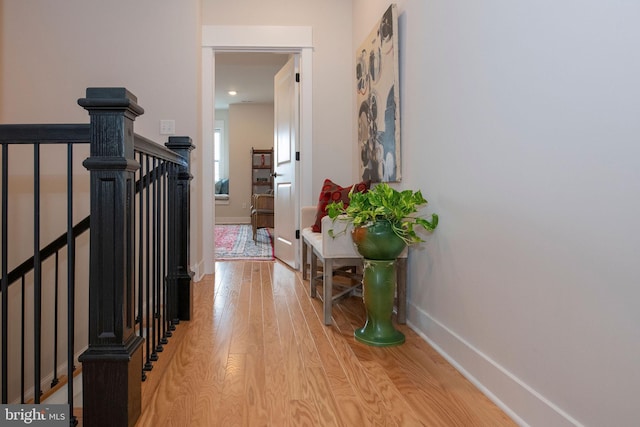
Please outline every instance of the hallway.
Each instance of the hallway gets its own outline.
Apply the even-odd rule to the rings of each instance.
[[[320,300],[311,300],[308,295],[308,282],[303,282],[299,273],[289,269],[279,262],[216,262],[216,273],[195,284],[194,321],[180,323],[172,346],[167,346],[159,364],[142,386],[143,412],[137,426],[390,426],[514,426],[512,421],[408,327],[399,325],[408,338],[403,346],[384,348],[368,347],[354,340],[353,329],[362,325],[364,317],[362,302],[357,298],[351,298],[333,309],[335,325],[326,328],[321,321],[322,308]],[[155,392],[150,391],[154,383],[160,384]]]

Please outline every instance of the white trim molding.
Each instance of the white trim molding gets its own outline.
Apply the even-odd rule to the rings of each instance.
[[[495,361],[450,329],[415,305],[409,302],[408,311],[408,325],[450,363],[457,370],[519,425],[525,427],[529,426],[582,427],[582,425],[570,415],[554,404]]]
[[[202,115],[203,144],[212,148],[203,151],[203,165],[213,164],[213,124],[215,119],[214,98],[215,76],[215,61],[214,52],[222,51],[231,52],[279,52],[300,55],[300,93],[299,140],[296,150],[300,152],[301,158],[297,168],[299,172],[297,186],[296,209],[312,203],[312,141],[313,135],[312,120],[313,116],[312,103],[312,59],[313,49],[312,28],[308,26],[202,26]],[[202,192],[203,200],[211,200],[211,207],[207,201],[203,214],[203,231],[209,235],[213,234],[215,215],[214,189],[212,180],[204,180]],[[203,246],[204,274],[213,274],[215,267],[215,248],[213,239],[204,239],[210,243]],[[300,224],[294,224],[298,229]]]
[[[289,51],[293,50],[297,51],[304,48],[312,48],[312,31],[311,27],[305,26],[203,26],[202,33],[202,47],[214,47],[218,50],[230,50],[234,49],[245,50],[265,49],[271,51],[280,49]]]

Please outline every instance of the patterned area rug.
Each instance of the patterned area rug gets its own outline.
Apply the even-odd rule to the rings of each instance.
[[[256,242],[253,242],[251,225],[243,224],[236,224],[232,225],[215,225],[215,260],[274,260],[273,243],[272,236],[267,228],[259,228],[257,231],[257,237]]]

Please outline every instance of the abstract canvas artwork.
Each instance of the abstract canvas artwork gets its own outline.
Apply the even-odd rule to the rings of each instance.
[[[398,58],[397,11],[396,4],[392,4],[386,11],[356,53],[356,74],[358,117],[358,147],[360,155],[360,175],[362,180],[376,182],[397,182],[401,180],[400,131],[399,110]]]

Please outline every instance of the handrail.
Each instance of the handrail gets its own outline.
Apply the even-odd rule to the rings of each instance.
[[[1,125],[2,134],[0,137],[0,141],[7,143],[20,144],[32,143],[36,141],[43,143],[69,143],[88,142],[89,125],[82,124],[78,125],[57,124],[45,125],[28,124],[26,125]],[[152,156],[184,166],[188,165],[186,160],[174,152],[140,135],[135,134],[134,145],[135,150]],[[42,262],[67,245],[67,233],[63,233],[40,251],[39,255]],[[35,255],[12,270],[8,275],[8,286],[16,282],[34,268]],[[90,226],[90,216],[89,215],[73,227],[72,237],[75,238],[88,230]],[[142,179],[136,182],[136,194],[157,180],[157,172],[153,169],[150,173],[151,179]]]
[[[35,141],[46,144],[63,143],[89,143],[90,124],[1,124],[0,129],[0,143],[19,144],[31,144]],[[134,150],[164,160],[186,167],[188,163],[184,158],[173,151],[139,134],[134,134]],[[67,233],[64,233],[50,243],[39,252],[40,260],[44,261],[66,246],[67,242]],[[8,273],[8,285],[13,284],[34,268],[35,256],[28,259]],[[89,229],[90,217],[88,216],[73,227],[72,237],[76,238]],[[157,179],[156,170],[150,171],[152,179],[148,180],[142,179],[135,183],[136,192],[141,191]]]
[[[44,261],[66,246],[67,246],[67,233],[64,233],[54,240],[40,251],[40,260]],[[28,259],[11,271],[8,275],[8,284],[9,286],[31,271],[34,267],[35,256]],[[72,236],[74,239],[89,229],[90,225],[90,216],[87,216],[72,228]]]
[[[0,126],[0,142],[15,144],[31,144],[35,141],[42,143],[89,143],[90,131],[90,124],[4,124]]]
[[[8,357],[10,345],[21,345],[20,370],[20,400],[25,402],[26,364],[33,358],[34,402],[40,403],[41,387],[44,358],[53,356],[53,386],[57,381],[60,362],[58,358],[58,294],[64,292],[67,296],[67,374],[70,379],[75,369],[75,254],[76,238],[91,229],[89,245],[88,316],[88,347],[81,343],[79,349],[86,348],[77,360],[83,364],[83,420],[93,426],[130,425],[140,414],[140,384],[136,379],[138,369],[151,370],[148,362],[155,361],[178,323],[192,318],[192,274],[189,268],[190,151],[194,149],[191,138],[171,136],[164,145],[133,133],[133,120],[145,111],[138,106],[136,97],[124,88],[87,88],[87,97],[77,100],[91,115],[91,124],[0,124],[0,145],[2,149],[2,290],[1,313],[3,327],[0,359],[3,404],[8,400],[8,367],[17,364]],[[9,179],[7,175],[11,146],[33,146],[34,255],[9,272],[7,268],[7,239]],[[40,243],[41,145],[67,146],[67,223],[65,232],[43,247]],[[91,214],[73,226],[74,148],[75,144],[90,144],[90,154],[82,164],[89,170]],[[8,320],[9,285],[22,281],[22,319],[15,322]],[[51,328],[54,342],[52,351],[43,351],[43,302],[52,302],[53,325],[45,325]],[[68,246],[66,292],[59,286],[59,253]],[[25,283],[33,288],[33,303],[28,301],[34,332],[25,331],[25,294]],[[52,274],[52,301],[43,300],[43,273]],[[74,400],[73,386],[71,382],[66,393],[71,410]],[[33,357],[25,355],[27,340],[33,340]],[[22,328],[17,339],[10,340],[8,325],[14,330]],[[103,416],[115,406],[122,409],[107,420]],[[48,264],[43,272],[43,262],[55,257],[55,265]]]
[[[67,233],[64,233],[40,250],[39,255],[41,261],[45,261],[67,245]],[[33,269],[34,265],[35,257],[33,256],[14,268],[8,275],[8,285],[10,286]],[[158,180],[158,174],[156,170],[149,171],[150,179],[141,179],[136,182],[135,188],[137,194]],[[90,216],[87,216],[73,227],[72,238],[76,238],[85,232],[90,229]]]
[[[90,124],[2,124],[0,127],[0,142],[4,143],[19,144],[31,144],[35,141],[39,143],[89,143],[90,133]],[[173,151],[139,134],[134,134],[134,150],[140,152],[154,156],[154,157],[184,166],[189,164],[184,158]]]
[[[188,162],[184,158],[173,151],[147,138],[137,134],[134,134],[134,150],[164,160],[183,166],[188,166]]]

